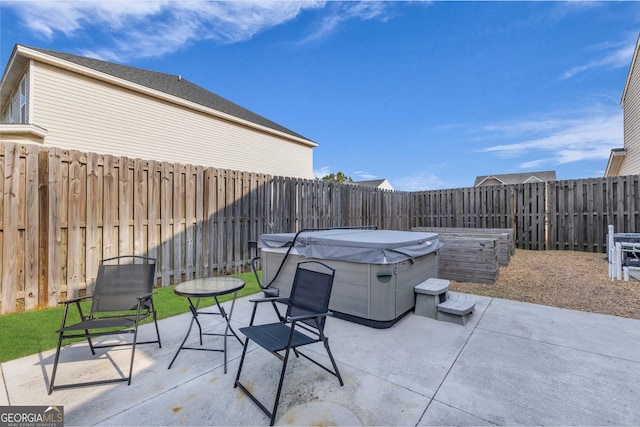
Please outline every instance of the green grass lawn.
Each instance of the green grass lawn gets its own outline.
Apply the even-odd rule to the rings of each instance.
[[[58,335],[56,331],[60,328],[63,312],[63,305],[58,307],[42,310],[0,315],[0,363],[54,348],[57,344]],[[158,293],[154,297],[154,302],[159,319],[170,317],[182,313],[188,312],[188,304],[185,298],[176,295],[173,291],[173,286],[156,289]],[[258,293],[260,289],[252,272],[235,275],[245,280],[245,287],[238,293],[238,297]],[[68,321],[78,320],[77,311],[72,305],[69,310]],[[216,303],[212,298],[204,298],[201,303],[202,307]],[[81,307],[86,315],[90,309],[90,302],[84,302]],[[231,299],[233,295],[226,295],[218,299],[222,302]],[[65,344],[72,341],[65,339]]]

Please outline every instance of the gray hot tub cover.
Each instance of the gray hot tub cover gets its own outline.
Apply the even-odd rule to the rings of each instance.
[[[299,234],[291,253],[317,259],[330,259],[362,263],[381,264],[389,264],[416,258],[438,250],[443,245],[439,242],[437,233],[387,230],[333,229],[329,230],[303,232]],[[259,249],[288,247],[295,236],[295,233],[282,233],[278,234],[261,234],[258,244]]]

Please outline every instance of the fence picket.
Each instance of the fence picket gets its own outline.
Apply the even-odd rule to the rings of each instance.
[[[62,200],[60,200],[61,188],[61,176],[62,154],[60,149],[56,148],[49,149],[48,164],[48,194],[49,208],[47,221],[49,230],[48,236],[46,236],[46,244],[48,248],[48,271],[47,280],[42,290],[46,296],[44,300],[47,306],[51,307],[56,306],[59,300],[62,300],[60,293],[62,286],[62,270],[67,266],[63,265],[62,250],[62,241],[61,206]]]
[[[149,161],[148,166],[147,184],[148,188],[147,195],[147,213],[148,217],[147,234],[147,256],[158,260],[158,249],[160,245],[159,229],[160,225],[158,216],[160,212],[160,181],[161,177],[158,165],[155,161]]]
[[[113,157],[107,154],[103,161],[104,177],[103,186],[104,184],[103,221],[103,254],[102,258],[110,258],[118,255],[117,249],[118,247],[118,226],[117,221],[118,199],[118,182],[117,171]]]
[[[184,270],[185,280],[192,280],[194,272],[195,240],[195,226],[196,224],[194,199],[196,191],[196,170],[190,165],[186,165],[184,171],[184,187],[183,191],[184,203],[184,224],[183,231],[185,235],[184,264]]]
[[[229,212],[227,196],[228,192],[227,188],[231,186],[232,181],[229,179],[229,175],[224,170],[216,169],[216,186],[217,190],[215,223],[214,234],[215,262],[212,268],[217,270],[223,273],[227,271],[224,268],[225,261],[228,250],[225,246],[225,236],[227,223],[226,216]]]
[[[148,217],[147,203],[148,199],[148,177],[147,179],[148,170],[142,160],[136,159],[133,166],[133,222],[133,255],[147,256],[147,231],[149,226]]]
[[[171,283],[172,265],[171,259],[173,238],[172,221],[172,210],[173,176],[170,164],[166,163],[161,163],[160,190],[160,237],[161,235],[159,255],[160,263],[161,282],[162,286],[167,286]]]
[[[14,144],[8,144],[5,149],[4,162],[5,160],[4,175],[4,191],[3,200],[5,204],[3,223],[3,250],[2,293],[3,297],[0,309],[0,314],[14,312],[19,284],[18,276],[19,272],[18,258],[16,256],[19,250],[18,244],[19,238],[18,226],[20,203],[19,197],[20,189],[19,163],[20,159],[18,146]]]
[[[184,206],[185,198],[185,170],[181,164],[173,164],[172,212],[173,224],[172,230],[173,252],[173,278],[172,283],[178,283],[182,281],[184,252],[186,246]]]
[[[95,284],[95,280],[97,276],[98,265],[102,252],[101,248],[102,244],[101,231],[102,220],[101,209],[103,205],[102,179],[103,175],[102,170],[98,164],[98,155],[94,153],[88,153],[86,157],[86,196],[85,253],[85,267],[86,289],[91,288]]]
[[[129,159],[121,156],[118,160],[118,202],[117,206],[119,230],[117,238],[118,244],[118,254],[131,254],[131,236],[130,223],[133,207],[133,193],[131,173],[132,172],[129,166]]]
[[[24,299],[24,304],[25,310],[31,310],[38,307],[39,280],[39,239],[40,235],[39,224],[39,187],[38,166],[39,160],[38,147],[33,145],[24,146],[26,151],[25,168],[25,218],[23,226],[25,230],[24,266],[25,270]]]
[[[68,202],[66,252],[67,256],[66,263],[67,267],[66,290],[67,297],[77,297],[80,295],[81,279],[81,268],[80,261],[83,256],[80,252],[82,250],[80,230],[81,221],[85,218],[81,218],[81,208],[82,204],[86,204],[86,199],[81,190],[82,186],[80,158],[79,157],[80,153],[74,151],[70,153],[69,157],[68,180]]]

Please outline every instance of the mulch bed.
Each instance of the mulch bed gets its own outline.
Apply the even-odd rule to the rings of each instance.
[[[461,292],[584,311],[640,319],[640,281],[630,278],[628,282],[612,280],[608,277],[608,262],[605,254],[568,251],[538,251],[517,249],[511,258],[508,266],[501,266],[498,278],[494,284],[485,284],[451,281],[451,290]]]

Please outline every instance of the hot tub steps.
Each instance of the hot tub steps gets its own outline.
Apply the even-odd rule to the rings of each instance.
[[[465,325],[468,319],[473,312],[475,305],[475,301],[472,296],[465,294],[450,292],[450,297],[444,302],[437,305],[438,316],[438,320],[443,320]]]
[[[449,291],[450,282],[447,280],[434,278],[430,278],[415,286],[414,290],[416,294],[415,314],[432,318],[451,322],[464,325],[472,314],[475,307],[475,301],[473,297],[469,295]]]

